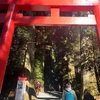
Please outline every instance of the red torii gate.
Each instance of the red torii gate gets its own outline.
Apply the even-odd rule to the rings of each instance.
[[[5,73],[7,63],[9,55],[11,45],[12,41],[12,39],[14,31],[14,27],[18,25],[21,26],[33,26],[31,25],[40,26],[53,26],[58,25],[62,26],[79,25],[88,25],[93,26],[97,25],[98,31],[97,36],[98,34],[98,43],[100,48],[100,5],[99,0],[0,0],[0,10],[7,10],[7,12],[5,13],[0,13],[0,25],[3,25],[3,27],[2,31],[0,35],[0,92],[1,92],[3,81]],[[60,16],[60,12],[62,11],[92,11],[94,12],[94,16],[90,17],[72,17]],[[30,11],[48,11],[50,12],[50,16],[24,16],[22,15],[17,12],[21,10]]]

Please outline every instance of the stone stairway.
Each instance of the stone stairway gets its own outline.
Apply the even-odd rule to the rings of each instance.
[[[61,100],[62,94],[61,92],[55,91],[48,91],[46,92],[40,92],[38,96],[37,95],[37,100]]]

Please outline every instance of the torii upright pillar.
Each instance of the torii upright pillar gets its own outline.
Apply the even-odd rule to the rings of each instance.
[[[99,5],[95,5],[94,8],[94,13],[96,21],[98,32],[97,31],[98,43],[100,49],[100,3],[97,4]]]
[[[10,3],[12,4],[9,4],[8,10],[5,16],[4,23],[2,31],[0,38],[0,93],[1,91],[3,82],[4,76],[6,69],[8,59],[11,45],[14,31],[14,19],[13,19],[15,14],[17,10],[14,3]]]

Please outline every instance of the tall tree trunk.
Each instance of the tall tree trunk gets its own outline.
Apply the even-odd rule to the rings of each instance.
[[[35,36],[34,29],[31,25],[31,27],[28,27],[29,32],[30,36],[30,40],[27,44],[27,49],[25,53],[26,57],[25,58],[24,73],[26,77],[27,75],[28,79],[28,85],[27,83],[28,88],[26,94],[25,93],[25,98],[27,98],[27,99],[27,100],[31,100],[31,95],[33,95],[36,100],[36,94],[35,90],[36,92],[35,87],[35,83],[34,79],[35,81],[34,77],[35,79],[34,75],[35,77],[34,68],[34,64],[35,54],[34,56],[35,50],[35,41],[34,43],[35,39]],[[31,93],[32,90],[33,93]],[[27,96],[28,97],[30,98],[28,99]]]
[[[83,90],[83,75],[84,71],[83,70],[84,68],[81,64],[81,60],[82,50],[81,49],[82,45],[81,47],[82,42],[81,44],[82,40],[82,35],[81,35],[83,31],[82,32],[82,27],[80,27],[80,61],[81,71],[80,75],[81,73],[81,78],[80,76],[81,80],[81,81],[80,87],[81,86],[80,90],[81,88],[80,93],[80,100],[82,100]]]

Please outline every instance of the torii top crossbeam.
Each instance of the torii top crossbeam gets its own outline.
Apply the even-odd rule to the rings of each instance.
[[[93,5],[99,2],[99,0],[69,0],[71,1],[65,0],[47,0],[49,1],[45,0],[0,0],[0,4],[9,4],[13,2],[16,4],[21,5],[49,5],[53,6],[51,5],[56,6],[54,5],[59,6],[65,6],[63,5],[67,6],[70,5],[68,6],[77,5]]]
[[[14,32],[14,27],[18,25],[23,26],[29,26],[33,25],[42,26],[61,25],[65,26],[70,25],[97,25],[98,31],[98,38],[99,48],[100,46],[100,8],[99,10],[100,6],[99,0],[0,0],[0,11],[3,13],[0,13],[0,25],[3,25],[3,28],[0,37],[0,90],[1,92],[4,76],[6,68],[6,65],[8,60],[10,49],[12,41],[13,34]],[[62,12],[63,11],[92,11],[94,12],[94,16],[90,17],[89,16],[85,17],[76,17],[60,16],[60,12]],[[48,16],[24,16],[24,15],[19,13],[19,11],[28,11],[26,10],[31,11],[49,11],[50,13],[50,15]],[[7,12],[3,12],[4,9]]]
[[[22,11],[26,10],[37,11],[50,11],[51,16],[49,17],[45,17],[41,16],[37,17],[23,16],[22,14],[18,14],[18,13],[17,14],[14,21],[15,25],[43,25],[41,26],[46,25],[79,25],[77,24],[86,25],[95,25],[95,21],[93,16],[92,18],[86,17],[88,18],[80,17],[81,18],[73,17],[74,18],[70,17],[61,17],[59,16],[61,11],[93,11],[94,7],[94,6],[98,4],[98,0],[68,0],[70,1],[66,0],[0,0],[0,8],[3,9],[7,9],[9,5],[13,4],[13,5],[15,4],[17,11],[18,12],[18,11],[22,10]],[[4,14],[1,14],[0,21],[0,23],[4,23],[3,21],[5,16]],[[88,24],[87,22],[88,20]],[[87,21],[84,21],[85,20]]]

